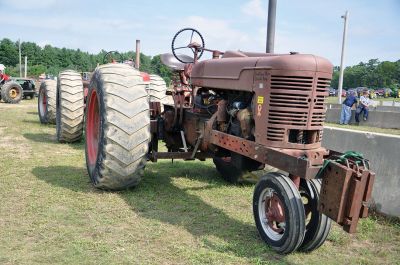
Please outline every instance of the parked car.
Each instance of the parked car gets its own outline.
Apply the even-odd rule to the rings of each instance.
[[[374,89],[370,89],[369,92],[369,98],[372,99],[373,99],[377,98],[376,91]]]
[[[386,98],[393,96],[392,95],[392,90],[389,88],[384,88],[384,96],[383,94],[384,98]]]
[[[378,98],[379,97],[383,97],[385,92],[384,89],[380,88],[381,89],[376,89],[375,92]]]
[[[330,87],[329,90],[329,96],[337,96],[338,92],[336,89]]]

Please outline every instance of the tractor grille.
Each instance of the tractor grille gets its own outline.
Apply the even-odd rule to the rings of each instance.
[[[272,141],[284,141],[284,138],[286,129],[308,130],[320,130],[325,118],[325,99],[328,94],[328,88],[330,83],[330,79],[322,78],[318,78],[315,85],[314,77],[300,76],[291,76],[271,75],[268,115],[268,121],[267,140]]]
[[[267,134],[267,140],[272,141],[283,141],[284,133],[284,128],[280,128],[268,127]]]
[[[325,104],[325,100],[326,98],[329,94],[329,88],[331,80],[326,78],[318,78],[317,82],[316,93],[316,101],[313,109],[312,114],[311,126],[323,126],[323,124],[325,120],[325,111],[326,113]]]

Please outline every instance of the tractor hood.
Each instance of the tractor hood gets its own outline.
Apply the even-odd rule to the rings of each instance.
[[[228,51],[219,59],[211,59],[195,63],[192,70],[191,77],[192,84],[199,86],[220,88],[231,89],[252,90],[253,84],[254,71],[258,69],[262,69],[274,71],[282,74],[289,73],[287,74],[301,75],[301,73],[319,72],[332,74],[333,66],[328,60],[318,56],[306,54],[278,54],[256,53],[233,51]]]

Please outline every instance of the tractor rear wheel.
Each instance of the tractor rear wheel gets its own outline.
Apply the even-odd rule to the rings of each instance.
[[[228,182],[233,184],[240,183],[244,181],[244,176],[248,172],[238,168],[231,162],[231,157],[217,157],[217,156],[213,158],[213,161],[215,165],[217,170],[223,179]]]
[[[86,139],[85,150],[87,170],[94,186],[101,189],[112,190],[120,190],[138,185],[143,174],[150,140],[150,120],[148,96],[145,83],[139,71],[127,65],[121,64],[106,64],[96,68],[92,78],[87,98],[85,135]]]
[[[161,111],[163,111],[163,104],[174,104],[172,96],[168,95],[166,95],[167,87],[167,86],[164,80],[160,76],[152,74],[151,76],[150,74],[150,83],[147,90],[149,96],[150,102],[160,102],[161,104]]]
[[[254,191],[253,200],[253,210],[256,226],[262,239],[272,248],[279,253],[286,254],[293,252],[300,246],[303,240],[305,232],[305,216],[304,207],[298,189],[290,179],[284,175],[276,172],[266,174],[257,184]]]
[[[240,183],[257,183],[260,177],[253,172],[261,170],[261,164],[255,161],[245,157],[233,152],[221,152],[214,156],[213,161],[215,165],[217,170],[225,181],[229,182],[233,184]]]
[[[38,112],[40,120],[41,123],[45,124],[49,123],[52,124],[56,124],[56,100],[57,86],[57,82],[54,80],[44,80],[46,81],[42,82],[39,90],[38,99]]]
[[[7,82],[2,86],[1,91],[1,98],[2,98],[4,102],[8,103],[15,104],[20,102],[23,96],[23,90],[20,84],[16,83],[17,82],[9,81],[11,82]]]
[[[84,105],[83,84],[80,74],[72,70],[67,70],[59,73],[57,84],[56,109],[56,118],[57,140],[60,142],[74,142],[78,141],[82,138],[83,132]]]
[[[300,183],[299,191],[304,205],[306,220],[306,230],[304,239],[299,249],[300,251],[308,252],[318,248],[324,243],[329,233],[331,226],[331,219],[325,215],[319,212],[317,208],[319,200],[321,185],[321,179],[316,179],[308,180],[302,179]]]

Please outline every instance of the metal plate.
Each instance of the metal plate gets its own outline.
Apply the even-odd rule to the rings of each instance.
[[[356,228],[358,223],[359,218],[366,217],[368,213],[367,203],[371,197],[372,188],[375,174],[361,167],[359,167],[350,161],[349,167],[333,162],[330,163],[323,172],[321,192],[318,210],[332,219],[340,225],[342,225],[344,230],[347,232],[352,233],[356,232]]]
[[[348,193],[348,187],[350,179],[352,175],[352,170],[340,164],[331,162],[326,168],[323,173],[320,199],[318,209],[319,207],[319,211],[323,213],[339,224],[343,223],[345,206],[345,202],[347,201]]]

